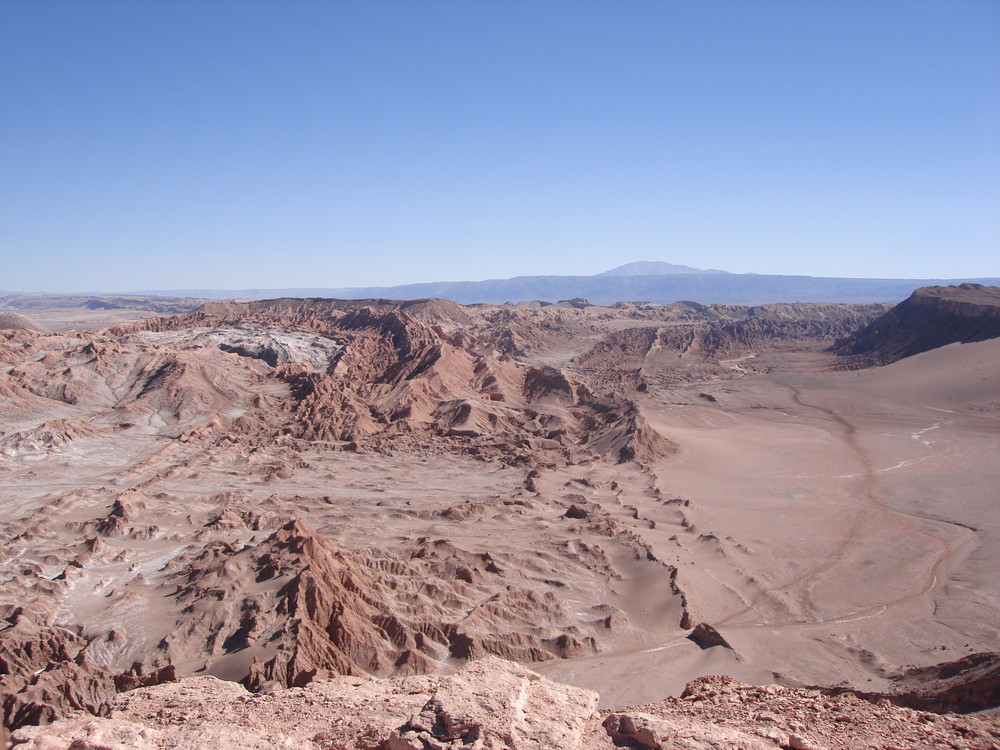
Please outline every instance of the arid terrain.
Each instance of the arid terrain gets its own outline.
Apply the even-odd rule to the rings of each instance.
[[[611,747],[969,747],[1000,747],[1000,639],[1000,288],[965,285],[921,290],[901,305],[780,304],[756,306],[570,302],[462,306],[438,299],[409,302],[300,299],[210,303],[171,316],[166,308],[93,322],[84,310],[0,312],[0,685],[5,723],[30,748],[201,747],[171,719],[199,713],[183,701],[228,707],[202,721],[243,726],[247,736],[214,741],[205,726],[195,734],[205,747]],[[411,719],[443,695],[479,680],[506,686],[540,714],[581,715],[560,728],[521,726],[521,739],[495,740],[496,727],[448,734],[451,718]],[[289,729],[297,700],[332,706],[342,725]],[[668,744],[667,736],[705,737],[708,725],[736,733],[707,744]],[[394,708],[364,727],[361,721],[381,699]],[[659,728],[636,731],[636,705]],[[978,717],[947,719],[930,712],[985,711]],[[116,746],[99,737],[117,720]],[[541,689],[557,709],[524,690]]]

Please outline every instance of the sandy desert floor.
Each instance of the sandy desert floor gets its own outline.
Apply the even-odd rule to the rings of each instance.
[[[675,690],[693,676],[720,671],[755,683],[778,679],[814,685],[846,684],[882,690],[885,673],[996,648],[1000,634],[999,517],[996,512],[1000,479],[1000,341],[956,344],[869,371],[809,373],[809,362],[786,363],[790,371],[656,392],[642,403],[654,427],[682,446],[680,454],[654,466],[657,487],[668,497],[682,498],[689,527],[679,534],[639,531],[664,559],[677,565],[693,620],[714,624],[734,648],[702,650],[679,633],[664,633],[662,641],[631,652],[542,665],[539,670],[558,679],[599,689],[608,705],[644,702],[665,688]],[[656,519],[656,508],[646,503],[639,513]]]
[[[290,391],[263,361],[218,351],[222,328],[187,339],[171,332],[130,334],[147,352],[87,385],[89,400],[18,395],[5,400],[0,457],[1,604],[30,607],[89,640],[88,659],[113,671],[167,653],[180,672],[241,679],[254,660],[273,656],[275,645],[264,638],[240,648],[224,647],[218,633],[240,622],[240,600],[271,595],[290,578],[248,578],[247,558],[283,523],[299,518],[366,569],[396,576],[385,587],[400,618],[430,611],[436,620],[490,635],[501,655],[529,657],[533,669],[562,682],[597,689],[606,708],[656,701],[702,674],[728,674],[746,682],[884,689],[893,672],[1000,648],[1000,514],[1000,340],[951,345],[880,368],[836,372],[833,357],[817,350],[737,353],[710,372],[679,376],[672,357],[651,349],[642,368],[647,386],[632,396],[650,426],[680,448],[640,462],[617,463],[596,450],[525,466],[414,440],[377,451],[332,450],[327,442],[238,441],[201,414],[131,409],[128,423],[107,416],[128,399],[149,399],[158,380],[135,375],[161,350],[174,346],[211,386],[198,397],[203,409],[237,421],[250,409],[277,410]],[[7,365],[11,379],[26,367],[56,374],[79,345],[51,333],[29,364]],[[573,376],[572,357],[588,351],[595,338],[558,341],[523,358],[525,365],[559,364]],[[338,344],[299,330],[281,341],[304,358],[328,356]],[[701,648],[686,636],[701,621],[716,627],[733,648]],[[183,587],[206,569],[218,578],[201,585],[199,602],[184,600]],[[453,670],[461,660],[427,647],[434,669]],[[216,570],[204,563],[210,550],[225,561]],[[539,657],[542,642],[563,658]]]

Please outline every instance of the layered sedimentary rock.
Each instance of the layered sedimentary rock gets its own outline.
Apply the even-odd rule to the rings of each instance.
[[[283,300],[263,303],[207,305],[188,315],[155,319],[100,334],[45,334],[22,329],[9,332],[0,348],[4,422],[0,451],[13,465],[100,455],[114,445],[110,461],[139,450],[130,468],[111,478],[100,468],[90,485],[57,492],[39,513],[8,519],[22,531],[11,542],[7,590],[38,611],[37,626],[64,645],[47,674],[30,675],[45,664],[12,662],[5,668],[5,713],[9,725],[51,720],[72,707],[100,713],[119,688],[176,667],[184,674],[205,666],[251,685],[302,685],[319,676],[338,674],[415,674],[436,671],[442,663],[494,654],[529,662],[596,652],[612,607],[600,602],[573,617],[552,590],[566,585],[556,579],[593,552],[567,551],[566,571],[553,570],[544,584],[507,566],[508,575],[486,551],[469,551],[443,538],[423,538],[379,552],[334,546],[318,531],[296,519],[294,498],[278,511],[240,491],[215,493],[193,504],[159,488],[179,482],[201,493],[194,457],[232,462],[264,486],[286,483],[295,471],[314,469],[302,454],[414,451],[432,455],[450,452],[523,469],[597,457],[612,463],[651,460],[676,448],[652,428],[634,402],[611,393],[596,394],[560,368],[516,362],[496,346],[489,317],[480,328],[460,306],[439,301],[405,304]],[[453,524],[488,513],[515,518],[534,502],[513,498],[493,510],[482,504],[456,504],[429,515]],[[11,651],[22,648],[26,616],[14,613],[0,640]],[[632,552],[634,541],[620,527],[612,543]]]

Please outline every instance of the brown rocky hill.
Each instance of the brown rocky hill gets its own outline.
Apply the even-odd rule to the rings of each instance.
[[[926,287],[917,290],[907,299],[862,329],[837,341],[832,350],[837,354],[856,357],[855,366],[869,366],[875,364],[886,364],[909,356],[953,343],[965,343],[986,340],[1000,336],[1000,288],[967,283],[958,286]]]

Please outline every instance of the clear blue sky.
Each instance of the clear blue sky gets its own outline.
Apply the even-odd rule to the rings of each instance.
[[[655,260],[741,272],[918,278],[1000,277],[1000,3],[995,0],[763,0],[449,1],[3,0],[0,11],[0,289],[30,291],[346,286],[552,274],[592,274],[632,260]]]

